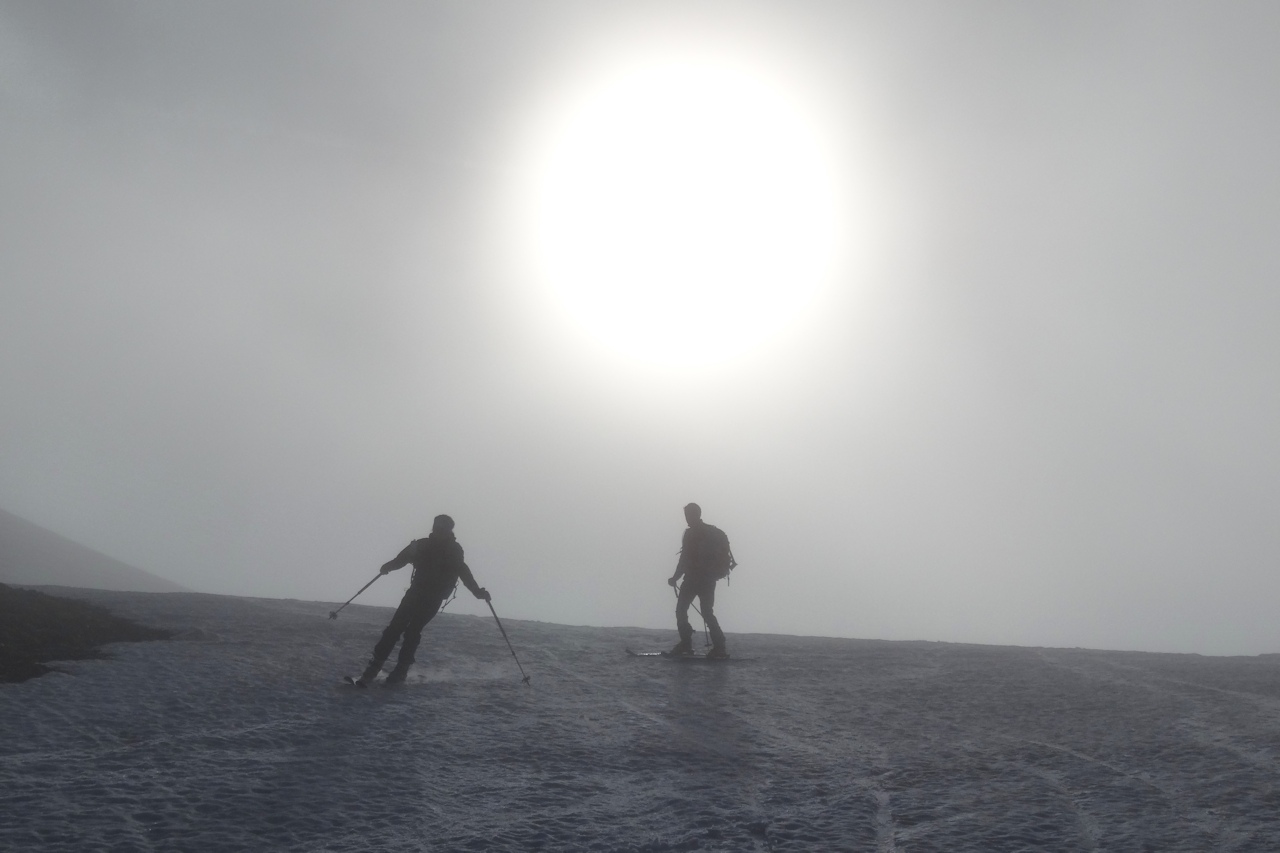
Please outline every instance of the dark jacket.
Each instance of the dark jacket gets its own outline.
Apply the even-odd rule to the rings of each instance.
[[[396,570],[410,563],[414,566],[410,590],[424,596],[448,596],[459,580],[476,596],[480,598],[480,588],[463,558],[463,549],[453,536],[442,537],[434,533],[426,538],[414,540],[399,553],[387,566]]]

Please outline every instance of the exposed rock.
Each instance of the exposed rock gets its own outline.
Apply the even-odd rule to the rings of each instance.
[[[18,682],[47,673],[54,668],[44,665],[49,661],[93,659],[107,656],[99,648],[111,642],[169,639],[172,632],[142,626],[115,615],[100,606],[0,584],[0,682]]]

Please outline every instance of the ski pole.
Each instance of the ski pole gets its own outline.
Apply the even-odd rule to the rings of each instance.
[[[381,572],[366,584],[341,606],[335,610],[330,612],[329,617],[332,620],[336,620],[339,612],[349,604],[364,591],[382,576]]]
[[[499,618],[496,613],[490,599],[485,599],[494,617],[496,622],[523,677],[522,679],[523,683],[531,685],[531,677],[525,673],[522,666],[519,661]]]

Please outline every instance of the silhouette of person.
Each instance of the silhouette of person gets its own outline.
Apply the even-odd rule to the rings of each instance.
[[[412,563],[414,567],[410,586],[387,627],[376,644],[369,664],[356,683],[365,687],[375,679],[398,640],[403,637],[396,665],[386,678],[388,685],[403,682],[414,660],[422,629],[439,611],[446,597],[450,596],[459,579],[476,598],[488,601],[490,594],[478,585],[463,558],[463,550],[453,534],[454,522],[449,515],[435,516],[430,536],[414,540],[395,557],[380,568],[383,575]]]
[[[675,655],[693,655],[692,639],[694,632],[688,618],[688,610],[695,597],[699,600],[701,614],[706,624],[712,640],[712,648],[706,656],[712,658],[728,658],[724,635],[714,612],[715,587],[719,576],[721,544],[727,553],[728,539],[719,529],[702,521],[700,506],[693,502],[683,508],[688,527],[683,535],[681,551],[675,572],[667,583],[678,590],[676,621],[681,641],[670,652]],[[676,586],[683,575],[684,583]]]

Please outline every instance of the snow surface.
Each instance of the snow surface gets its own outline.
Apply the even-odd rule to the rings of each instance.
[[[626,656],[625,647],[656,649],[674,642],[674,631],[583,628],[503,620],[533,683],[525,687],[492,620],[445,613],[427,628],[411,680],[400,688],[359,690],[341,683],[342,674],[357,672],[391,611],[353,605],[331,622],[332,604],[244,599],[184,593],[155,594],[74,591],[146,624],[180,629],[179,641],[113,645],[114,659],[61,664],[67,670],[0,690],[0,850],[81,851],[514,851],[537,850],[660,851],[1280,851],[1280,660],[761,636],[730,636],[730,650],[755,660],[705,666]]]

